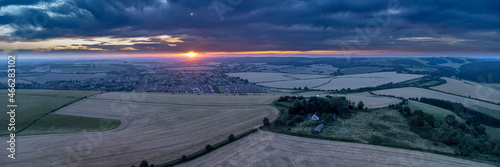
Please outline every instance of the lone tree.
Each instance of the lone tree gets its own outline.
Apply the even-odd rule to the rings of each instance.
[[[268,118],[266,116],[263,120],[264,127],[265,126],[270,126],[270,123]]]
[[[231,142],[235,140],[235,136],[232,134],[231,134],[228,136],[228,140]]]
[[[402,111],[402,113],[404,117],[408,117],[412,116],[411,109],[407,106],[405,106]]]
[[[209,144],[208,145],[207,144],[205,148],[207,152],[209,152],[213,151],[213,147]]]
[[[148,167],[149,166],[147,161],[145,160],[143,160],[139,166],[140,167]]]
[[[364,103],[361,101],[360,101],[357,106],[358,109],[363,109],[364,107]]]

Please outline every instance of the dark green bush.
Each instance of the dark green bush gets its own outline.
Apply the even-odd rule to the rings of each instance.
[[[370,144],[379,145],[383,143],[383,138],[378,136],[371,136],[368,141],[369,141]]]
[[[213,147],[209,144],[207,145],[206,145],[205,149],[208,153],[209,152],[213,151]]]
[[[263,120],[264,127],[265,126],[270,126],[270,122],[268,118],[266,116]]]
[[[231,142],[233,142],[235,139],[234,135],[232,134],[231,133],[228,137],[228,140]]]

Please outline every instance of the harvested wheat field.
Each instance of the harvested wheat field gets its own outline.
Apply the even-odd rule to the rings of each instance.
[[[374,91],[375,94],[386,95],[391,95],[399,97],[410,98],[419,98],[423,97],[448,100],[452,102],[457,102],[462,104],[468,107],[472,107],[479,106],[487,109],[481,110],[477,110],[479,111],[497,118],[499,117],[500,105],[497,105],[489,103],[471,99],[439,92],[431,90],[419,88],[411,87],[406,87],[404,88],[399,88]]]
[[[258,84],[263,86],[275,88],[295,88],[307,86],[307,87],[316,89],[325,90],[333,90],[337,89],[339,90],[343,88],[348,89],[346,88],[354,89],[368,87],[374,87],[392,82],[392,83],[396,83],[405,81],[421,77],[423,75],[405,74],[399,74],[395,72],[379,72],[377,73],[358,74],[350,75],[345,75],[328,78],[305,79],[299,80],[292,80],[271,82],[259,83]]]
[[[264,131],[260,131],[221,148],[213,152],[201,157],[180,165],[181,166],[281,166],[451,166],[455,167],[460,166],[492,166],[490,165],[436,154],[370,145],[305,138],[274,133]]]
[[[225,139],[231,134],[238,134],[260,125],[264,117],[272,119],[276,117],[278,110],[268,105],[277,97],[273,95],[257,95],[233,96],[217,95],[213,96],[205,95],[182,95],[135,93],[105,93],[76,102],[56,112],[58,114],[62,114],[91,117],[117,119],[121,121],[121,125],[117,128],[110,131],[101,132],[38,135],[34,136],[17,136],[16,151],[17,156],[15,161],[3,161],[2,166],[125,166],[138,165],[143,159],[157,165],[180,157],[184,154],[190,154],[202,149],[208,144],[214,144]],[[0,140],[7,141],[3,136]],[[243,106],[248,101],[247,107]],[[104,125],[108,122],[100,122]]]
[[[315,87],[315,89],[328,90],[333,90],[337,89],[339,90],[343,88],[348,89],[346,88],[354,89],[366,87],[374,87],[385,84],[390,83],[396,83],[414,79],[422,77],[422,75],[406,74],[399,74],[395,72],[377,72],[379,73],[356,74],[352,75],[348,75],[338,76],[334,79],[327,83],[318,87]]]
[[[446,92],[463,96],[469,96],[471,97],[496,103],[500,103],[500,91],[471,81],[464,80],[460,80],[444,77],[444,79],[448,82],[445,84],[433,87],[430,88],[441,91]]]
[[[409,100],[407,106],[413,111],[417,110],[421,110],[425,113],[428,113],[433,115],[434,117],[439,118],[443,118],[447,116],[448,115],[453,115],[457,117],[455,118],[457,121],[465,123],[466,121],[466,120],[460,117],[451,111],[442,108],[427,104],[412,100]]]

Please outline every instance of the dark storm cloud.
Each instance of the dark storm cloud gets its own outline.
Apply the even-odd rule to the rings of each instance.
[[[0,3],[2,6],[13,5],[33,5],[37,4],[41,2],[43,2],[50,3],[55,1],[53,0],[2,0]]]
[[[171,35],[175,37],[182,37],[183,42],[174,47],[165,42],[158,44],[136,44],[132,47],[149,51],[186,51],[192,49],[203,51],[248,51],[271,50],[338,50],[341,42],[348,43],[362,50],[395,50],[405,52],[490,51],[499,52],[500,36],[500,3],[486,0],[470,1],[442,0],[421,0],[415,1],[407,0],[393,1],[398,8],[391,8],[388,0],[341,0],[337,1],[319,0],[315,1],[303,0],[286,0],[280,1],[258,0],[169,0],[164,3],[160,0],[107,0],[41,1],[1,1],[0,6],[17,6],[21,11],[7,13],[0,16],[0,26],[8,24],[17,29],[12,35],[30,40],[40,40],[61,37],[94,37],[103,36],[126,37],[148,37],[160,35]],[[361,48],[356,44],[362,42],[359,32],[365,33],[372,28],[369,23],[375,21],[375,15],[385,16],[390,13],[391,18],[387,25],[378,27],[380,32],[376,34],[363,34],[369,36],[369,42]],[[125,46],[112,46],[96,45],[90,47],[117,50]],[[44,8],[31,8],[37,4]],[[429,37],[423,40],[418,37]],[[59,5],[45,5],[53,3]],[[217,7],[212,4],[222,5]],[[222,15],[223,21],[220,16],[222,10]]]

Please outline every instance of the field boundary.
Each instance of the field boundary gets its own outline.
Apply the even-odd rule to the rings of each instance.
[[[210,104],[204,104],[198,105],[194,104],[172,103],[154,102],[139,101],[127,100],[106,99],[104,99],[106,98],[88,98],[93,100],[108,101],[126,102],[137,103],[149,104],[162,105],[169,105],[188,106],[201,106],[216,107],[227,106],[227,104],[214,104],[216,105]],[[233,106],[265,106],[269,104],[246,104],[242,105],[234,104],[230,104]]]
[[[63,108],[80,101],[84,99],[91,97],[89,96],[90,97],[84,96],[86,97],[82,97],[74,101],[63,105],[46,113],[39,117],[35,119],[30,123],[26,126],[22,128],[18,131],[14,132],[17,134],[21,132],[22,132],[30,127],[35,123],[44,117],[53,113]],[[0,134],[0,137],[6,135],[8,134]],[[94,96],[99,94],[101,93],[97,93],[93,95],[90,96]],[[45,96],[43,95],[33,95],[36,96]],[[119,119],[120,123],[121,125],[121,121]],[[52,95],[48,95],[46,96],[50,96]],[[119,126],[120,125],[116,126],[119,127]],[[55,96],[58,97],[60,96]],[[71,97],[74,98],[76,97]],[[69,97],[68,95],[67,97]]]
[[[491,104],[500,106],[500,104],[498,103],[497,103],[490,101],[485,100],[477,98],[470,97],[456,94],[452,93],[439,90],[430,88],[426,88],[429,90],[438,92],[447,94],[461,97],[466,98],[473,100],[481,101],[482,102],[489,103]]]
[[[242,138],[258,131],[258,129],[254,128],[252,129],[242,133],[235,136],[234,135],[234,140],[230,140],[229,138],[219,142],[213,145],[211,145],[212,150],[207,150],[207,148],[205,148],[191,154],[185,155],[184,155],[180,158],[172,160],[162,164],[157,165],[157,166],[162,167],[168,167],[176,165],[193,160],[195,159],[211,152],[226,145]]]
[[[330,83],[333,79],[336,79],[334,78],[331,79],[327,82],[317,86],[311,87],[313,88],[317,88],[325,85]]]
[[[477,162],[495,165],[497,166],[500,165],[500,161],[493,161],[489,158],[485,158],[477,159],[477,157],[472,157],[474,158],[460,156],[453,153],[449,153],[438,151],[412,147],[410,146],[397,144],[381,143],[363,143],[359,141],[351,139],[345,138],[338,138],[318,135],[310,134],[305,134],[293,132],[286,131],[282,129],[274,129],[270,127],[261,126],[259,129],[265,131],[293,136],[309,138],[316,139],[333,141],[344,142],[355,143],[369,145],[383,146],[386,147],[401,149],[432,153],[452,157],[469,160]],[[382,95],[378,95],[370,91],[369,92],[370,94],[378,96],[387,97],[391,97],[400,99],[405,100],[405,98]],[[272,103],[274,107],[280,111],[280,107],[285,107],[281,104],[275,103],[276,101]],[[378,109],[389,108],[387,107],[376,108]],[[373,108],[369,111],[374,110]],[[276,119],[280,118],[278,116]]]
[[[269,132],[283,134],[293,136],[308,138],[314,139],[325,140],[341,142],[345,142],[361,144],[370,145],[380,146],[393,148],[409,150],[431,153],[447,156],[457,158],[469,160],[477,162],[489,164],[494,165],[499,165],[489,161],[481,159],[480,160],[466,157],[463,157],[452,153],[448,153],[439,151],[431,150],[424,149],[411,147],[410,146],[391,144],[369,144],[360,142],[355,140],[343,138],[337,138],[324,136],[316,135],[312,135],[297,133],[278,130],[270,129],[272,128],[261,127],[260,130],[267,131]]]

